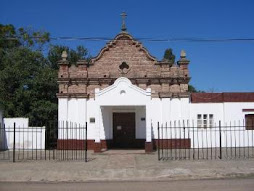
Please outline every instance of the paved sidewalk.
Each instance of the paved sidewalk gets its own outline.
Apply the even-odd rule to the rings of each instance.
[[[131,151],[112,150],[100,154],[88,153],[90,162],[86,163],[82,161],[29,161],[12,163],[0,161],[0,181],[41,181],[45,182],[50,181],[57,182],[61,181],[74,182],[97,181],[146,181],[155,180],[155,181],[195,179],[205,179],[243,177],[254,177],[254,159],[224,160],[199,160],[194,161],[190,160],[172,161],[157,161],[157,153],[145,154],[143,150]]]

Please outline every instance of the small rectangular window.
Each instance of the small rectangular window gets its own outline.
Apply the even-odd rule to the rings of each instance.
[[[209,127],[213,127],[213,114],[209,114]]]
[[[197,117],[197,126],[201,128],[203,128],[212,127],[213,125],[213,123],[214,119],[213,114],[198,114]]]
[[[198,127],[202,127],[202,116],[203,115],[199,114],[197,116],[197,125]]]
[[[246,130],[254,130],[254,114],[246,114],[245,117]]]
[[[95,118],[91,117],[90,119],[90,123],[95,123]]]

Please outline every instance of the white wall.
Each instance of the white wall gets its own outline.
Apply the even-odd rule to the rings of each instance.
[[[243,109],[254,109],[254,103],[248,102],[240,102],[242,103],[236,102],[228,102],[224,103],[224,114],[225,122],[234,122],[239,123],[240,120],[241,125],[243,122],[244,117],[245,119],[245,114],[254,114],[254,111],[250,112],[243,112]]]
[[[158,126],[158,122],[165,125],[167,123],[168,125],[171,120],[173,124],[176,121],[189,120],[190,114],[190,109],[189,98],[162,98],[164,99],[157,98],[153,98],[151,101],[150,106],[151,106],[149,110],[152,122],[152,138],[157,139],[158,137],[158,129],[157,131]]]
[[[87,109],[87,99],[85,98],[59,98],[58,101],[58,120],[61,121],[66,121],[79,124],[81,125],[85,125],[85,123],[87,120],[86,107]]]
[[[58,138],[61,139],[84,139],[85,137],[85,126],[87,119],[87,99],[85,98],[59,98],[58,101],[58,119],[59,123],[58,130],[59,128],[58,134]],[[87,131],[90,132],[92,131]]]
[[[45,127],[29,127],[29,119],[27,118],[4,118],[5,129],[1,132],[1,137],[0,135],[1,143],[1,149],[13,149],[14,141],[14,122],[15,124],[15,148],[18,149],[45,149]]]
[[[218,125],[220,120],[222,125],[228,124],[232,121],[243,121],[245,114],[254,114],[254,112],[242,112],[243,109],[254,109],[254,103],[190,103],[189,98],[151,98],[151,89],[144,90],[134,85],[127,78],[118,78],[113,85],[102,90],[96,89],[95,92],[95,98],[90,99],[76,98],[59,98],[59,120],[67,121],[84,124],[87,120],[88,126],[88,139],[99,141],[107,139],[112,139],[113,135],[113,112],[125,112],[124,110],[135,112],[136,116],[136,139],[142,139],[146,138],[149,142],[152,138],[158,139],[158,130],[157,132],[158,122],[161,124],[166,124],[173,126],[197,126],[197,114],[213,114],[214,121],[214,125]],[[183,138],[182,135],[194,137],[194,141],[193,146],[197,147],[195,140],[204,135],[204,130],[201,129],[195,132],[189,129],[183,129],[180,131],[176,131],[170,136],[175,135],[171,138]],[[211,146],[216,143],[217,137],[217,133],[206,130],[207,136],[206,145],[210,142]],[[244,140],[250,138],[244,131],[243,134],[235,135],[243,138],[244,139],[238,143],[244,145]],[[223,130],[223,135],[225,138],[225,145],[226,143],[226,138],[229,136],[227,131]],[[95,122],[90,122],[90,118],[95,118]],[[143,117],[147,119],[144,121],[140,121]]]

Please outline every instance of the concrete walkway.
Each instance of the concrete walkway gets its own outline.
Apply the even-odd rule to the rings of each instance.
[[[15,163],[0,161],[0,181],[29,181],[58,182],[62,181],[73,182],[102,181],[155,181],[197,179],[231,178],[234,177],[254,177],[254,159],[224,160],[198,160],[194,161],[190,160],[172,161],[157,161],[157,153],[145,154],[143,150],[131,150],[127,151],[117,150],[111,150],[100,154],[88,153],[89,159],[88,163],[81,161],[43,161],[45,160],[33,161],[17,162]]]

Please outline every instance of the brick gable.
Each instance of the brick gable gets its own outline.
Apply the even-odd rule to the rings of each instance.
[[[126,77],[131,80],[132,83],[143,89],[151,88],[152,92],[152,97],[188,97],[188,83],[190,79],[188,69],[189,61],[182,55],[177,64],[171,63],[166,60],[160,61],[156,60],[156,58],[150,55],[140,42],[134,40],[132,36],[125,32],[121,32],[101,50],[97,56],[91,59],[89,63],[85,61],[79,61],[76,66],[70,66],[66,59],[59,61],[60,66],[58,78],[59,88],[58,97],[74,97],[78,95],[82,97],[94,97],[94,89],[97,88],[103,89],[113,84],[116,79],[120,77]]]

